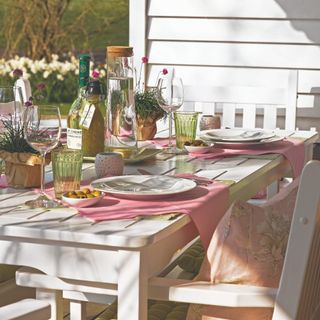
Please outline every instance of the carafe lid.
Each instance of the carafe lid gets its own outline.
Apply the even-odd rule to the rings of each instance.
[[[133,56],[133,47],[125,46],[108,46],[107,49],[107,56],[110,57],[129,57]]]

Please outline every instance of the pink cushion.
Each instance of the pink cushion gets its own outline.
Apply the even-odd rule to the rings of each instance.
[[[275,196],[260,206],[253,205],[243,201],[237,201],[229,209],[220,222],[212,237],[206,256],[197,279],[209,281],[213,283],[233,283],[271,287],[278,287],[282,269],[293,211],[298,187],[299,179],[295,179],[288,187],[284,188]],[[238,320],[268,319],[272,317],[272,309],[249,308],[250,312],[240,308],[227,308],[211,306],[205,307],[194,305],[190,308],[187,320],[204,319],[234,319]]]

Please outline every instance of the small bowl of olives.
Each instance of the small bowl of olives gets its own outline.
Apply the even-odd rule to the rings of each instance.
[[[67,204],[71,206],[80,208],[92,206],[96,204],[100,201],[102,200],[105,195],[105,193],[97,190],[91,190],[88,188],[84,188],[80,190],[71,191],[67,192],[62,195],[62,201]]]
[[[195,139],[197,140],[187,141],[184,144],[185,149],[189,152],[187,153],[200,153],[198,154],[206,153],[211,151],[213,147],[213,144],[210,144],[210,145],[203,141],[199,139]]]

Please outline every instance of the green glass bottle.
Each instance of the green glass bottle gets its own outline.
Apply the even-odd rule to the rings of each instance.
[[[80,120],[81,118],[80,111],[82,107],[83,100],[86,88],[89,81],[90,59],[90,55],[86,54],[79,55],[79,87],[78,96],[72,104],[68,115],[67,122],[67,144],[68,148],[82,150],[82,140],[83,142],[82,133],[82,129],[80,126]]]

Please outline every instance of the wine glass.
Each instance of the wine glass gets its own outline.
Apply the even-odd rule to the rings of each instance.
[[[183,86],[182,79],[178,77],[173,77],[167,76],[169,77],[160,78],[158,82],[157,88],[158,92],[157,99],[160,107],[168,113],[169,121],[169,138],[168,145],[163,152],[170,153],[177,153],[182,152],[172,145],[172,124],[173,122],[172,117],[172,113],[177,110],[182,106],[184,98]]]
[[[59,141],[61,134],[61,118],[59,108],[55,106],[31,106],[26,108],[23,118],[24,122],[24,135],[27,143],[40,153],[42,157],[41,170],[41,194],[39,198],[26,202],[27,205],[33,208],[52,208],[60,205],[57,201],[49,199],[45,193],[44,189],[45,171],[45,157],[48,151],[49,151],[56,147]]]

